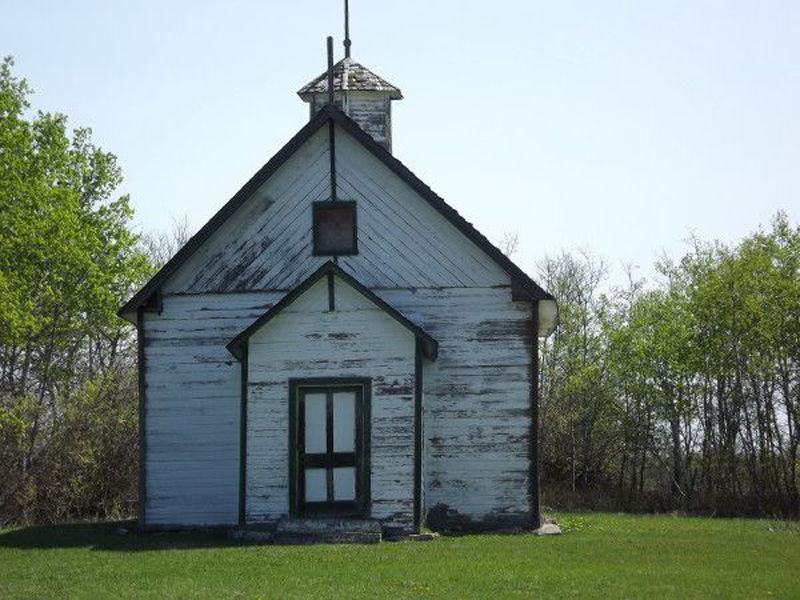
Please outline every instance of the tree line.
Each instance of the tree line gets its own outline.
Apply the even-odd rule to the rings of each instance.
[[[663,260],[656,265],[657,281],[649,284],[627,269],[627,284],[604,289],[607,266],[587,253],[566,253],[539,264],[540,283],[560,300],[560,325],[541,351],[541,436],[544,501],[567,507],[647,511],[683,511],[703,514],[800,516],[799,458],[800,428],[800,229],[780,212],[766,231],[756,231],[735,245],[693,239],[687,252],[679,261]]]
[[[660,280],[652,285],[636,278],[630,269],[627,286],[608,287],[606,264],[587,253],[563,253],[538,264],[538,280],[560,300],[560,326],[542,346],[540,375],[542,488],[544,503],[553,507],[651,511],[679,510],[700,513],[798,516],[798,458],[800,407],[800,229],[779,213],[768,231],[757,231],[734,246],[696,241],[681,261],[659,263]],[[178,221],[170,234],[144,235],[134,232],[129,198],[116,194],[123,177],[114,155],[94,145],[89,128],[68,129],[65,115],[30,111],[30,87],[13,73],[11,58],[0,63],[0,524],[125,517],[136,513],[138,470],[138,393],[134,328],[116,316],[116,309],[189,238],[188,223]],[[503,245],[517,245],[513,234]]]

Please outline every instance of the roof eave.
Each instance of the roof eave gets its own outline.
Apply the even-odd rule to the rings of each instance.
[[[348,88],[346,91],[339,88],[334,88],[335,93],[350,92],[357,92],[381,95],[388,95],[391,100],[401,100],[404,98],[400,89],[392,89],[391,90]],[[303,88],[296,93],[305,102],[310,102],[314,95],[326,95],[328,90],[307,90]]]

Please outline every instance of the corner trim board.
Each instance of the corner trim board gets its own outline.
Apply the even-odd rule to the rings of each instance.
[[[288,497],[289,503],[288,510],[288,514],[293,517],[297,516],[298,496],[298,492],[297,488],[299,479],[296,451],[298,436],[297,428],[298,426],[298,386],[293,379],[289,379],[289,386],[288,427],[288,440],[289,458],[288,462],[289,474],[289,484]]]
[[[540,504],[539,467],[539,446],[538,442],[539,424],[539,348],[538,325],[538,300],[530,302],[532,312],[529,324],[529,334],[531,346],[530,383],[530,413],[529,446],[528,450],[529,458],[529,474],[528,489],[531,527],[535,529],[541,526]]]
[[[422,469],[423,423],[423,367],[421,342],[417,340],[415,346],[414,393],[414,470],[413,493],[413,526],[416,533],[420,533],[422,522]]]
[[[144,309],[141,305],[137,310],[136,330],[137,336],[138,402],[139,452],[139,479],[138,486],[139,498],[137,527],[141,530],[147,529],[146,513],[147,497],[147,459],[146,412],[146,387],[145,372],[146,366],[145,345]]]
[[[240,445],[239,468],[239,489],[238,520],[239,526],[245,526],[246,522],[246,488],[247,466],[247,429],[248,395],[248,348],[245,346],[240,364],[241,374],[240,422]]]

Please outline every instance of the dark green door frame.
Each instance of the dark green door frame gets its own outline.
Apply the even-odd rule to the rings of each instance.
[[[369,516],[370,504],[370,434],[371,378],[299,378],[289,380],[289,494],[290,514],[295,517],[308,516]],[[309,468],[332,468],[342,466],[354,466],[356,470],[356,502],[337,502],[333,501],[308,503],[304,502],[304,469]],[[328,453],[308,455],[304,452],[304,439],[302,406],[305,393],[327,393]],[[356,434],[355,453],[334,453],[332,449],[332,394],[338,391],[353,391],[356,397],[355,416],[355,426]]]

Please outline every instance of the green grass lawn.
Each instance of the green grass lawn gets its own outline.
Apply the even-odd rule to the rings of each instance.
[[[722,520],[605,514],[557,515],[565,534],[557,537],[538,537],[531,535],[480,535],[440,538],[432,542],[401,542],[367,546],[350,545],[274,546],[243,543],[208,534],[115,535],[118,524],[88,524],[20,529],[0,532],[0,596],[13,598],[174,597],[410,597],[505,597],[510,596],[655,598],[660,597],[800,597],[800,524],[760,520]]]

